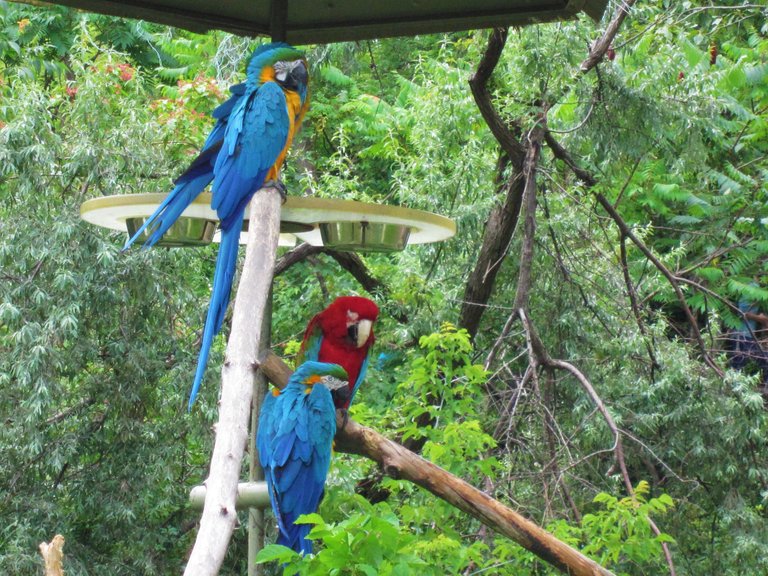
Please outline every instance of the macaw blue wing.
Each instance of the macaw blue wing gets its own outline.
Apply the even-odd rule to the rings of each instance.
[[[290,124],[287,111],[285,95],[279,85],[273,82],[268,82],[255,88],[248,88],[233,104],[224,132],[223,140],[213,168],[214,179],[211,204],[220,218],[221,240],[215,270],[212,290],[195,377],[189,401],[189,409],[193,405],[200,387],[214,336],[220,331],[228,304],[235,270],[245,207],[255,192],[260,189],[266,176],[287,144]]]
[[[221,147],[230,114],[245,92],[245,83],[230,87],[231,96],[228,100],[217,107],[211,114],[217,121],[209,134],[200,153],[185,171],[174,182],[175,186],[155,211],[126,243],[122,250],[127,250],[146,229],[153,231],[144,244],[144,248],[149,248],[156,244],[173,224],[177,221],[183,212],[208,185],[212,180],[214,175],[213,168],[216,155]]]
[[[302,389],[298,393],[306,397],[301,399],[300,415],[295,421],[296,427],[292,430],[286,428],[284,436],[279,433],[275,440],[276,447],[275,464],[271,472],[277,498],[278,524],[282,526],[277,542],[302,553],[312,553],[312,544],[306,537],[311,529],[311,525],[295,525],[294,521],[303,514],[315,512],[324,494],[324,487],[331,459],[332,440],[336,430],[335,410],[330,392],[323,385],[315,385],[308,395]]]
[[[268,171],[272,167],[287,144],[290,125],[285,95],[281,87],[275,82],[267,82],[235,103],[226,128],[222,150],[217,157],[214,169],[215,179],[213,187],[212,207],[216,210],[222,223],[222,228],[228,229],[253,195],[261,186]]]
[[[309,376],[331,374],[341,379],[347,374],[337,365],[309,362],[299,367],[278,397],[272,400],[266,399],[262,408],[257,440],[260,460],[265,471],[272,507],[278,523],[279,533],[277,543],[287,546],[301,553],[311,553],[313,544],[306,537],[311,529],[310,525],[295,525],[294,521],[303,514],[315,512],[323,496],[325,482],[330,465],[333,437],[336,431],[335,408],[330,391],[322,383],[306,384]]]
[[[296,358],[296,364],[299,365],[306,361],[319,361],[320,350],[323,338],[322,331],[319,324],[315,323],[314,325],[311,324],[306,332],[299,352]]]
[[[364,380],[366,375],[367,370],[369,365],[372,353],[372,348],[370,348],[362,364],[356,380],[353,387],[350,397],[349,402],[350,406],[354,400],[355,395],[360,386]]]

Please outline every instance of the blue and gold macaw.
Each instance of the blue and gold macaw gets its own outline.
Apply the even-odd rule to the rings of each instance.
[[[300,515],[316,512],[324,494],[325,482],[330,464],[333,439],[336,431],[334,395],[348,396],[347,373],[339,365],[309,361],[300,365],[282,391],[275,389],[266,396],[260,412],[256,444],[268,486],[271,503],[278,524],[279,534],[276,542],[303,554],[312,552],[312,541],[305,539],[312,526],[293,523]]]
[[[221,241],[215,269],[212,291],[195,378],[189,401],[189,409],[194,402],[203,377],[213,337],[220,331],[230,296],[245,208],[255,192],[271,181],[284,193],[284,188],[278,180],[280,170],[295,133],[302,121],[309,105],[307,64],[302,53],[285,43],[264,44],[256,49],[247,68],[247,81],[231,88],[231,97],[212,112],[216,122],[199,155],[176,181],[176,186],[142,227],[125,245],[126,250],[146,228],[150,233],[144,247],[153,246],[180,216],[190,203],[212,182],[212,206],[220,218]]]

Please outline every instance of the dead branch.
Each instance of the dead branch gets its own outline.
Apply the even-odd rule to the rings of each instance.
[[[529,321],[523,309],[519,309],[519,313],[526,330],[526,335],[533,364],[532,369],[535,369],[536,365],[542,365],[566,371],[573,375],[589,396],[595,406],[602,416],[614,439],[614,443],[611,449],[614,453],[615,463],[619,470],[626,489],[630,496],[634,496],[635,493],[626,464],[620,431],[601,398],[587,378],[580,370],[570,363],[562,360],[552,358],[547,351],[535,330]],[[675,576],[676,572],[669,548],[666,542],[661,543],[670,572],[670,576]],[[662,533],[653,520],[649,517],[649,524],[652,530],[657,536]]]
[[[65,540],[61,534],[56,534],[50,543],[43,542],[39,544],[39,551],[43,558],[45,567],[45,576],[64,576],[63,563],[63,547]]]
[[[544,128],[540,123],[529,134],[523,171],[524,189],[523,193],[525,212],[519,270],[513,309],[528,309],[528,305],[532,280],[531,275],[536,228],[537,191],[536,186],[536,174]],[[541,115],[539,119],[543,122],[545,116]]]
[[[495,531],[508,537],[564,573],[576,576],[608,576],[612,573],[565,543],[557,539],[529,520],[465,482],[369,428],[360,425],[351,420],[343,427],[343,416],[337,412],[336,450],[343,452],[362,455],[377,462],[388,476],[413,482],[478,520]],[[267,378],[279,387],[285,386],[290,370],[273,354],[267,351],[261,366]]]
[[[536,193],[536,173],[544,130],[538,125],[529,135],[527,151],[523,168],[523,202],[525,206],[525,213],[523,233],[523,243],[521,252],[518,279],[512,313],[506,322],[500,334],[486,358],[484,366],[487,371],[495,360],[502,343],[508,336],[518,316],[516,311],[520,308],[527,309],[531,285],[531,271],[535,238],[537,198]]]

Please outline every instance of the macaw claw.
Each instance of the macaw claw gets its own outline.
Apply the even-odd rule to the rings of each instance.
[[[280,194],[282,199],[282,205],[287,201],[287,189],[284,183],[279,179],[271,179],[264,182],[262,186],[264,188],[273,188],[277,190]]]

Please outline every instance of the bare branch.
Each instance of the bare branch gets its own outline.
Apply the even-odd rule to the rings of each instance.
[[[598,64],[604,57],[615,37],[622,23],[628,14],[631,7],[635,4],[635,0],[622,0],[619,5],[613,19],[607,27],[604,33],[592,46],[588,56],[580,65],[580,70],[584,73],[588,72]]]
[[[528,142],[523,170],[525,215],[523,231],[523,243],[520,258],[519,272],[513,309],[528,309],[529,298],[532,281],[531,274],[536,228],[536,211],[537,205],[536,172],[544,130],[541,125],[537,125],[529,135]],[[544,115],[539,118],[543,123]]]

